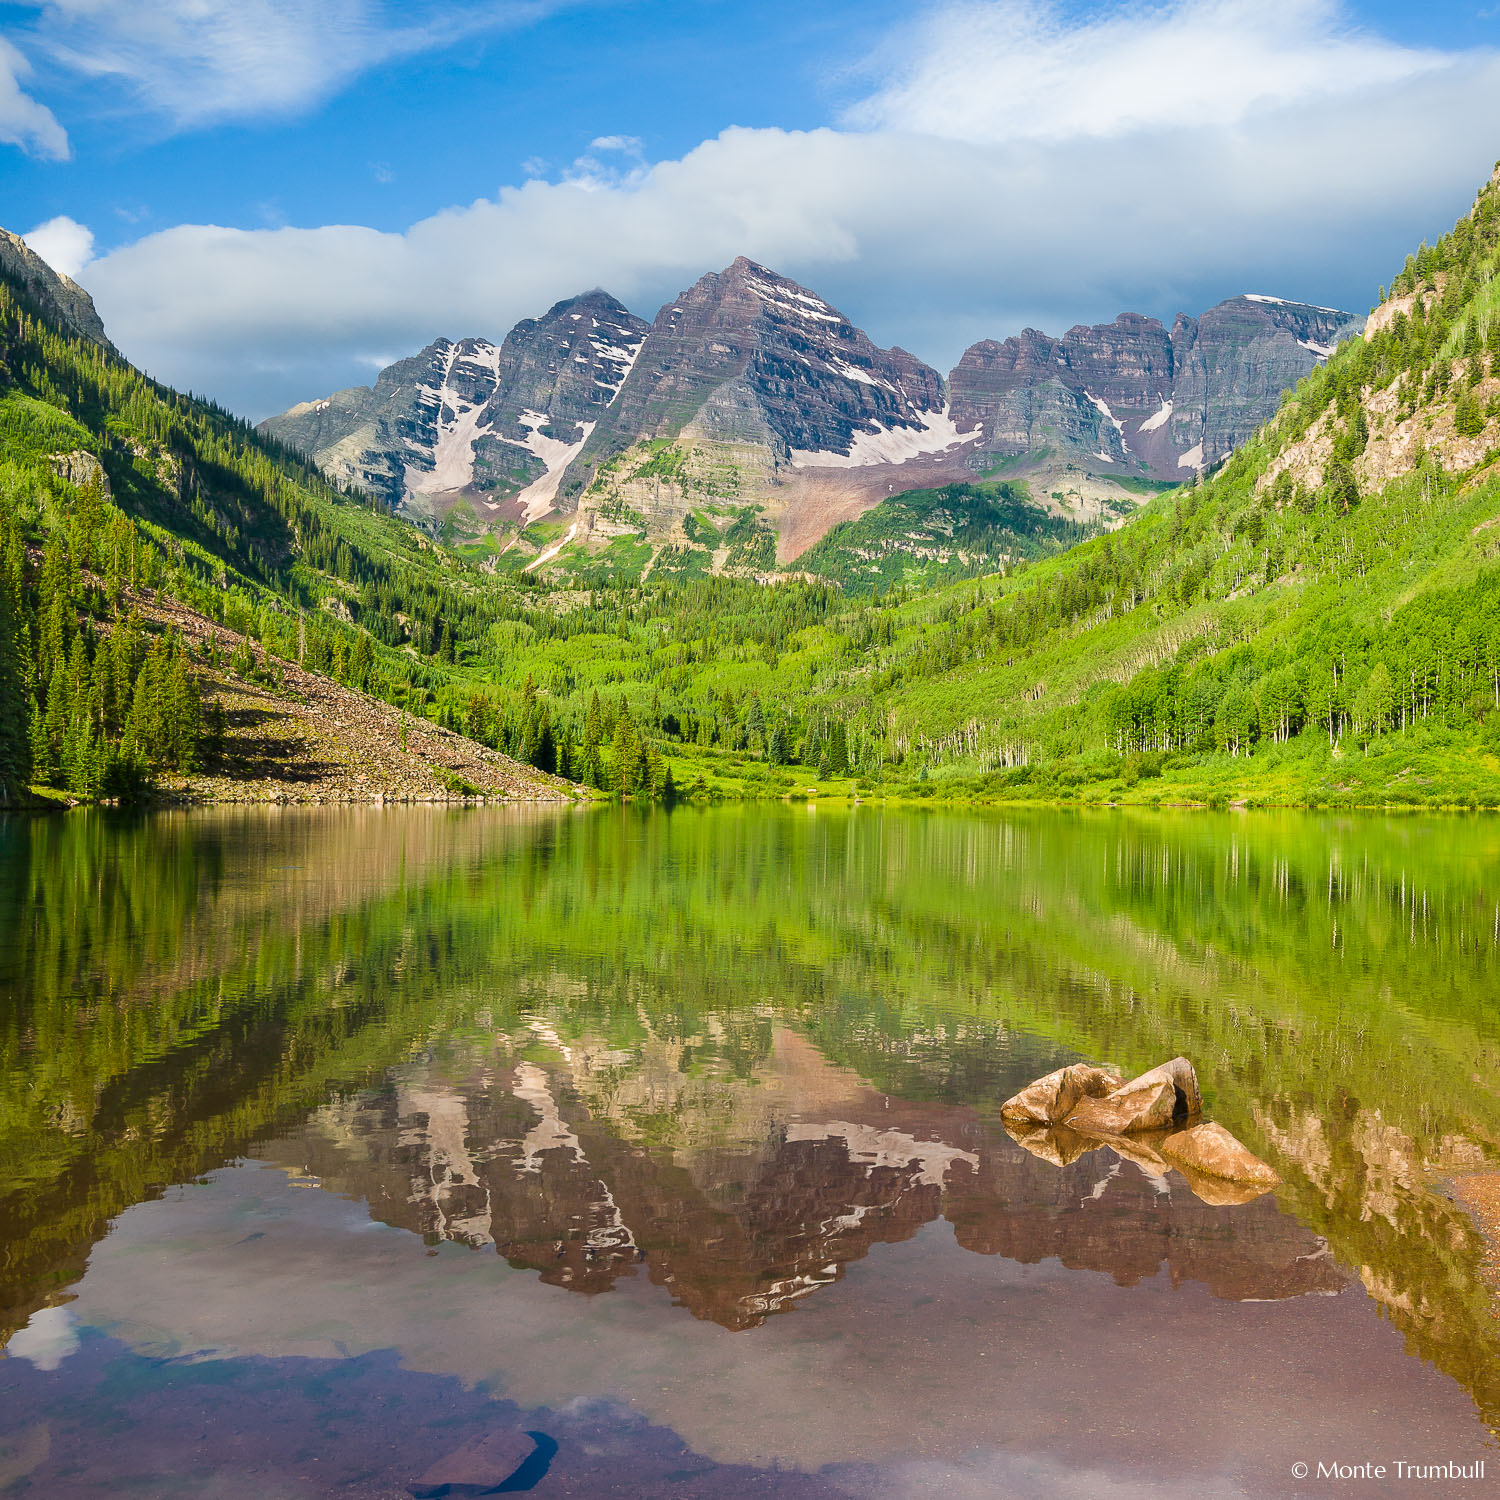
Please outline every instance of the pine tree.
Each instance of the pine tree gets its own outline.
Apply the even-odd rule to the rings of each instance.
[[[555,772],[557,763],[557,751],[549,712],[546,705],[542,704],[539,711],[538,722],[534,752],[529,763],[550,775]]]
[[[19,601],[14,595],[5,569],[0,566],[0,803],[19,799],[32,778],[28,706],[25,694],[21,620]]]
[[[592,694],[585,717],[580,770],[583,780],[589,785],[604,790],[604,775],[601,751],[604,731],[602,710],[599,696],[596,689]]]
[[[648,740],[645,744],[641,760],[639,776],[639,791],[644,798],[650,801],[658,800],[663,778],[663,765],[660,753],[654,741]]]
[[[628,702],[623,702],[618,714],[613,744],[614,761],[613,790],[622,797],[632,795],[639,790],[642,762],[641,745],[630,712]]]
[[[359,631],[349,657],[348,672],[348,684],[360,690],[367,690],[373,667],[373,648],[369,634],[364,631]]]
[[[1475,393],[1471,390],[1466,390],[1459,398],[1456,405],[1454,424],[1456,433],[1463,437],[1478,437],[1484,431],[1485,423],[1484,411]]]

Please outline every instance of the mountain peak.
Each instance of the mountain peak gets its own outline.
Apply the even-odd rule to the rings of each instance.
[[[554,304],[541,318],[521,320],[499,344],[483,338],[437,339],[416,355],[383,369],[372,388],[355,388],[318,402],[304,403],[262,424],[262,429],[307,452],[334,477],[376,491],[411,518],[433,527],[449,521],[461,531],[532,520],[552,504],[560,477],[617,393],[639,350],[647,326],[608,293],[597,288]]]
[[[23,292],[71,331],[113,353],[118,353],[110,341],[90,295],[71,278],[56,271],[18,235],[0,227],[0,272],[18,284]]]

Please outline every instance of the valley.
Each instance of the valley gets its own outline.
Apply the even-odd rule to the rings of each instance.
[[[430,725],[547,777],[631,800],[793,797],[1235,805],[1500,806],[1500,635],[1495,588],[1500,321],[1492,315],[1500,210],[1493,181],[1448,237],[1412,256],[1369,321],[1256,293],[1166,328],[1143,318],[974,346],[948,380],[900,349],[882,350],[815,294],[745,259],[702,279],[646,324],[601,291],[560,304],[496,344],[440,341],[363,389],[305,405],[255,431],[215,408],[157,386],[119,360],[84,293],[5,241],[3,444],[11,652],[8,779],[87,799],[201,773],[202,754],[130,727],[133,686],[111,686],[104,646],[139,596],[191,611],[205,628],[146,630],[163,662],[201,708],[284,662],[390,705],[397,724]],[[208,625],[252,643],[239,659],[203,660]]]

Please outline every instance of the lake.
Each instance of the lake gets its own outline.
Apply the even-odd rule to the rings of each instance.
[[[1467,1205],[1500,1184],[1500,820],[1221,813],[959,813],[782,806],[699,810],[379,808],[70,815],[0,821],[0,1490],[29,1496],[358,1497],[519,1492],[595,1496],[1273,1496],[1337,1491],[1318,1464],[1386,1464],[1358,1493],[1412,1493],[1395,1463],[1490,1467],[1437,1489],[1478,1494],[1500,1473],[1500,1264]],[[1197,1065],[1209,1113],[1281,1174],[1283,1186],[1257,1197],[1214,1192],[1100,1144],[1050,1151],[1008,1133],[998,1107],[1032,1077],[1079,1059],[1132,1075],[1181,1052]]]

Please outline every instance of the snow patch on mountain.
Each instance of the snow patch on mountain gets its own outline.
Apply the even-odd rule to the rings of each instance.
[[[524,568],[523,572],[529,573],[543,566],[557,556],[567,544],[575,539],[578,529],[578,523],[576,519],[569,527],[565,534],[549,547],[542,552]]]
[[[1123,437],[1123,424],[1113,413],[1108,403],[1090,392],[1085,392],[1089,400],[1114,427]]]
[[[944,452],[982,437],[982,426],[978,423],[968,432],[959,433],[946,404],[941,411],[915,413],[920,426],[887,428],[874,422],[874,432],[854,432],[848,454],[792,449],[792,466],[799,468],[854,468],[880,464],[902,464],[915,457]]]
[[[1295,307],[1307,307],[1315,311],[1339,315],[1341,310],[1320,305],[1303,303],[1290,299],[1262,294],[1243,294],[1244,300],[1266,304]]]
[[[1142,422],[1138,430],[1140,432],[1148,432],[1157,430],[1167,422],[1173,413],[1173,402],[1169,399],[1164,399],[1159,410]]]
[[[602,336],[590,336],[590,343],[598,360],[618,363],[619,368],[612,378],[596,377],[596,385],[609,393],[609,401],[618,394],[644,346],[645,335],[643,332],[633,343],[617,344]],[[593,325],[598,328],[597,318]]]
[[[890,382],[880,379],[864,368],[840,360],[832,357],[829,362],[832,368],[845,378],[866,385],[887,390],[899,395],[900,393]]]
[[[1327,359],[1335,352],[1336,346],[1329,344],[1322,344],[1308,340],[1299,339],[1298,344],[1316,355],[1321,359]]]
[[[845,323],[845,319],[833,310],[821,299],[785,284],[767,281],[752,275],[745,278],[745,285],[759,296],[767,306],[791,316],[807,318],[838,325]]]
[[[1202,442],[1199,443],[1178,458],[1177,463],[1178,467],[1183,468],[1202,469],[1204,465],[1204,448]]]
[[[430,453],[420,446],[414,450],[431,460],[431,470],[408,463],[406,467],[406,487],[409,493],[430,495],[463,489],[473,481],[475,444],[485,408],[499,372],[500,348],[482,341],[470,352],[461,353],[458,345],[450,348],[439,385],[425,388],[420,404],[436,403],[435,437]],[[485,371],[492,379],[477,401],[468,402],[450,388],[454,367],[461,362]]]
[[[526,440],[504,439],[508,443],[528,449],[546,465],[546,472],[519,493],[515,499],[524,509],[526,524],[530,524],[552,508],[563,473],[581,451],[596,425],[593,421],[579,424],[580,438],[570,445],[543,433],[538,429],[549,420],[544,414],[526,410],[517,419],[529,430]]]

